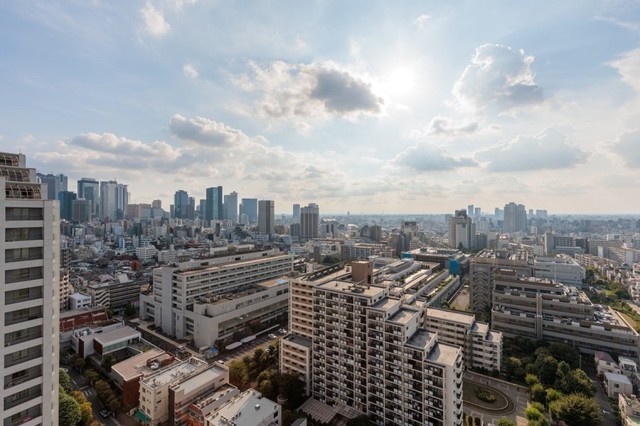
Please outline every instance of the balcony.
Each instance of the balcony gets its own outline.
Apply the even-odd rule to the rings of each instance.
[[[4,411],[8,410],[25,402],[29,401],[38,397],[42,396],[42,385],[37,385],[32,387],[16,393],[16,394],[11,395],[4,398]]]
[[[28,369],[24,370],[5,376],[4,383],[4,389],[8,389],[12,387],[28,381],[42,376],[42,366],[35,366]]]

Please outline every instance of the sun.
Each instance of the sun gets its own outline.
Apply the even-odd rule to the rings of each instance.
[[[384,85],[387,93],[392,96],[403,96],[409,94],[415,86],[415,77],[413,72],[410,68],[404,67],[399,67],[394,69],[390,72],[385,80]]]

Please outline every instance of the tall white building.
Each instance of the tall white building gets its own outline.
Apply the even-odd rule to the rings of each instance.
[[[128,202],[128,198],[127,185],[120,184],[115,181],[108,181],[106,182],[100,182],[100,203],[99,207],[100,211],[100,217],[104,219],[108,217],[112,221],[123,218]]]
[[[462,246],[463,249],[472,249],[476,246],[475,236],[476,238],[475,225],[471,218],[467,214],[465,210],[456,210],[454,216],[448,218],[448,228],[449,246],[456,249]]]
[[[504,222],[503,229],[505,233],[511,233],[520,232],[527,233],[527,216],[525,206],[521,204],[517,204],[512,201],[504,206]]]
[[[0,407],[0,418],[3,425],[58,425],[59,327],[59,202],[46,200],[47,187],[37,183],[35,170],[27,168],[24,154],[0,153],[0,237],[4,254],[0,259],[0,286],[2,290],[0,323],[4,336],[4,341],[0,348],[0,375],[5,379],[2,393],[3,403]]]

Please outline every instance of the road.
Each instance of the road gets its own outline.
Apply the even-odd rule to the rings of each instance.
[[[116,426],[122,426],[122,424],[112,417],[105,419],[100,415],[100,410],[104,408],[104,407],[97,397],[96,391],[92,388],[84,377],[71,368],[67,368],[70,377],[75,391],[76,390],[81,391],[92,405],[94,417],[101,425]]]
[[[241,359],[246,355],[252,355],[258,347],[266,351],[270,344],[277,344],[281,335],[278,332],[276,339],[271,339],[266,335],[260,336],[253,341],[243,345],[240,347],[232,351],[223,353],[215,358],[215,361],[221,361],[227,364],[230,360]]]

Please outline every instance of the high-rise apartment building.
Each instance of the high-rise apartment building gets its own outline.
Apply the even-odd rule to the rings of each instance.
[[[240,206],[240,216],[246,215],[248,222],[245,224],[256,224],[258,221],[258,200],[254,198],[242,198]]]
[[[504,223],[503,228],[504,232],[509,233],[520,232],[527,233],[527,217],[526,213],[525,206],[521,204],[515,204],[514,202],[510,202],[504,206]]]
[[[300,238],[304,240],[315,238],[318,238],[319,234],[319,227],[320,223],[319,214],[319,206],[314,203],[310,203],[309,205],[301,208],[300,217]]]
[[[99,183],[97,180],[90,178],[83,178],[77,181],[77,198],[80,199],[87,200],[91,202],[91,216],[99,216]]]
[[[72,192],[68,191],[60,191],[57,198],[59,202],[60,206],[60,219],[69,221],[73,220],[73,214],[72,203],[76,198],[76,194]]]
[[[274,201],[270,200],[258,200],[258,229],[260,234],[269,235],[274,234]]]
[[[475,225],[470,217],[468,216],[466,210],[455,210],[455,215],[448,218],[448,227],[449,247],[458,249],[461,245],[463,249],[472,249],[476,247],[475,240],[476,236]]]
[[[37,177],[38,177],[41,183],[47,184],[47,190],[46,199],[53,200],[57,200],[59,196],[57,196],[60,191],[68,191],[68,177],[62,174],[55,175],[53,174],[45,174],[37,173]]]
[[[223,218],[223,189],[221,185],[216,187],[211,187],[206,189],[206,201],[204,218],[207,222],[211,221],[222,220]]]
[[[229,194],[224,196],[224,203],[225,219],[231,221],[233,224],[238,223],[238,193],[234,191]]]
[[[0,153],[0,236],[5,259],[0,264],[0,286],[3,292],[0,304],[0,323],[5,339],[0,348],[0,376],[4,377],[3,402],[0,406],[0,420],[3,425],[27,424],[32,425],[58,425],[59,323],[59,202],[47,200],[46,189],[37,182],[35,170],[26,167],[26,160],[23,154]]]
[[[316,399],[342,410],[367,414],[374,424],[462,425],[462,375],[463,367],[462,348],[438,342],[438,333],[427,331],[423,326],[426,307],[423,302],[390,297],[388,288],[371,285],[373,281],[373,268],[371,262],[354,262],[350,271],[337,265],[291,280],[290,303],[290,333],[281,340],[280,363],[281,371],[300,375],[307,383],[308,390]]]

